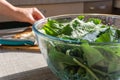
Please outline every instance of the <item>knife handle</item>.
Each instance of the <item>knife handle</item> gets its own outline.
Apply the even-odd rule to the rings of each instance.
[[[0,44],[3,45],[13,46],[17,46],[30,45],[34,45],[34,42],[30,40],[26,40],[18,39],[6,39],[0,38]]]

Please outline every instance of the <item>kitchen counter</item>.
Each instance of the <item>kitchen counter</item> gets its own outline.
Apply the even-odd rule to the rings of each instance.
[[[58,78],[51,72],[47,66],[47,65],[44,59],[42,54],[39,52],[31,52],[16,50],[17,51],[13,50],[8,50],[0,48],[0,80],[58,80]]]

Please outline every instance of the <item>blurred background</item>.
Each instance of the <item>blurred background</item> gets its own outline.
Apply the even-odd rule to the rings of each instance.
[[[65,14],[81,13],[96,13],[111,14],[115,14],[119,15],[120,13],[120,0],[7,0],[7,1],[16,6],[21,7],[37,7],[45,16],[46,17],[58,15]],[[1,24],[5,23],[6,26],[7,24],[7,23],[11,22],[11,21],[15,21],[9,18],[10,17],[0,16],[0,26],[4,26]],[[13,27],[15,26],[13,24],[16,24],[16,22],[14,23],[13,22],[10,24],[14,26]],[[18,26],[21,24],[17,25]]]

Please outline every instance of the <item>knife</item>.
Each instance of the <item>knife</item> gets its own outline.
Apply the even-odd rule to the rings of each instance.
[[[21,46],[28,45],[33,46],[34,45],[34,41],[30,40],[18,39],[8,39],[0,38],[0,45],[4,45],[13,46]]]

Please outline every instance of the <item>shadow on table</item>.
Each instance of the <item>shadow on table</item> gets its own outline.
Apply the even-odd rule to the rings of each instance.
[[[41,68],[28,71],[23,72],[10,75],[2,77],[1,79],[0,77],[0,80],[59,80],[50,70],[48,67],[43,67],[45,68]]]

